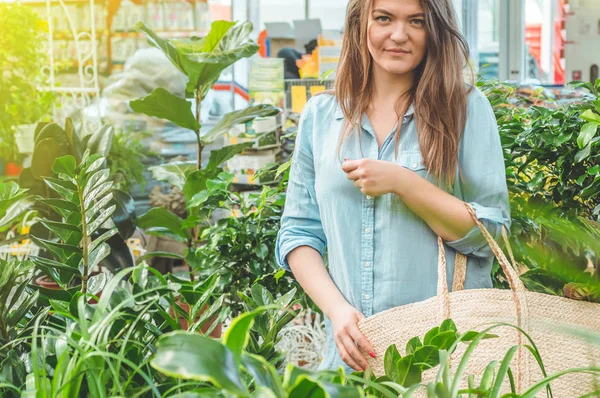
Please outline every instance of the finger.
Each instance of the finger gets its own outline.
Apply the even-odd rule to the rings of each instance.
[[[349,334],[353,340],[357,343],[360,348],[374,359],[375,357],[374,349],[372,345],[361,332],[356,326],[349,330]]]
[[[336,343],[340,357],[346,364],[352,368],[357,371],[362,371],[364,370],[352,357],[348,352],[345,346],[340,340],[336,340]]]
[[[355,181],[360,178],[358,171],[359,170],[355,170],[346,174],[347,178],[352,181]]]
[[[347,173],[352,171],[358,168],[358,162],[360,161],[355,161],[347,160],[349,161],[345,161],[342,165],[342,170]]]
[[[361,368],[360,370],[365,370],[368,366],[368,361],[364,356],[359,350],[351,336],[348,333],[343,340],[344,345],[348,353],[352,358],[355,362],[359,364]]]

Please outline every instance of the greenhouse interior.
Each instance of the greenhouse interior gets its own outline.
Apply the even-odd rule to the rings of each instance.
[[[240,397],[281,398],[390,397],[467,398],[600,397],[600,0],[0,0],[0,397]]]

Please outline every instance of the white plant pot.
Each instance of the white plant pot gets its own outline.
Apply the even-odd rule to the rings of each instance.
[[[29,154],[33,153],[34,147],[34,135],[35,129],[37,124],[33,124],[23,125],[16,126],[15,138],[19,153],[24,154]]]

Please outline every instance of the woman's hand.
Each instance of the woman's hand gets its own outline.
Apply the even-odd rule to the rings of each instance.
[[[365,158],[358,160],[345,160],[342,166],[342,170],[346,173],[348,179],[354,182],[354,185],[360,189],[363,194],[374,197],[396,192],[398,187],[398,183],[400,176],[406,169],[396,163]]]
[[[367,340],[358,328],[357,323],[361,320],[365,318],[363,314],[355,308],[348,304],[340,308],[336,308],[335,312],[329,317],[332,323],[335,342],[342,360],[353,369],[357,371],[365,371],[368,365],[367,360],[358,349],[359,347],[373,358],[375,358],[373,347]]]

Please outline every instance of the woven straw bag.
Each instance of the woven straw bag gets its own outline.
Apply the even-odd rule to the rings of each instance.
[[[600,362],[600,347],[581,337],[581,332],[600,333],[600,304],[578,301],[561,297],[526,291],[514,267],[509,262],[498,245],[478,219],[471,207],[467,205],[468,210],[487,240],[508,279],[511,290],[489,289],[463,290],[466,270],[466,257],[457,253],[452,292],[449,293],[446,281],[446,263],[443,242],[438,238],[439,250],[437,296],[424,301],[393,308],[360,321],[358,327],[373,345],[377,359],[366,356],[375,375],[380,376],[384,374],[383,360],[386,349],[395,343],[402,356],[407,342],[414,336],[422,337],[432,328],[441,324],[444,319],[451,318],[456,323],[459,334],[471,330],[481,331],[491,323],[502,322],[518,326],[530,335],[539,350],[548,376],[562,370],[588,366],[597,366]],[[514,375],[516,389],[520,394],[544,377],[535,357],[521,344],[530,344],[526,337],[513,328],[504,325],[489,332],[500,337],[481,341],[471,357],[461,382],[461,388],[467,388],[467,375],[474,375],[477,387],[486,366],[493,360],[501,361],[512,346],[521,345],[510,365]],[[554,380],[551,385],[554,398],[575,398],[600,388],[600,378],[588,373],[572,373]],[[456,370],[468,343],[460,343],[451,358],[450,364],[452,373]],[[423,383],[435,380],[438,367],[424,372]],[[506,379],[501,391],[505,393],[511,390]],[[546,396],[544,389],[538,396]],[[508,245],[505,231],[503,236]]]

